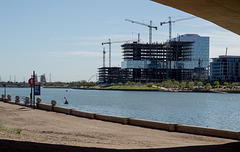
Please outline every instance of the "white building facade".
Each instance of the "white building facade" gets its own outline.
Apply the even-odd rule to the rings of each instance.
[[[213,60],[210,65],[210,80],[213,81],[223,81],[240,82],[240,56],[227,56],[222,55],[217,58],[213,58]]]

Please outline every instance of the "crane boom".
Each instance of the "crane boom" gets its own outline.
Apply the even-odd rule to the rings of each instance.
[[[140,22],[127,19],[124,19],[127,21],[138,24],[146,26],[150,28],[153,28],[157,30],[157,26],[154,26],[143,23]]]
[[[101,43],[103,44],[101,45],[108,44],[112,43],[110,44],[117,43],[130,42],[134,40],[127,40],[125,41],[117,41],[112,42],[110,41]]]
[[[172,23],[174,23],[180,21],[192,19],[197,17],[190,17],[176,20],[172,21],[171,18],[172,17],[169,17],[169,21],[167,22],[160,22],[160,26],[162,26],[164,24],[169,24],[169,41],[171,41],[172,29]]]
[[[131,20],[127,19],[124,20],[129,22],[138,24],[149,27],[149,42],[151,45],[152,41],[152,28],[155,28],[153,29],[157,30],[157,26],[152,26],[152,21],[150,21],[150,25],[136,21]]]
[[[187,18],[179,19],[171,22],[174,23],[180,21],[182,21],[192,19],[197,17],[194,16],[192,17]]]

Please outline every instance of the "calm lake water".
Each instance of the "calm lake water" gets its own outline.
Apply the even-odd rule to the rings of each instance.
[[[35,96],[42,98],[42,102],[45,103],[50,104],[53,99],[57,101],[57,106],[59,106],[96,113],[119,116],[150,120],[173,123],[177,123],[189,125],[209,127],[212,128],[226,129],[240,131],[240,94],[227,94],[205,93],[188,93],[166,92],[154,92],[120,91],[111,91],[89,90],[83,90],[65,89],[59,89],[41,88],[41,96]],[[7,94],[12,95],[13,100],[16,95],[23,97],[25,96],[29,96],[30,92],[30,88],[7,88]],[[64,105],[64,96],[68,99],[70,105]],[[3,88],[0,88],[0,93],[3,94]]]

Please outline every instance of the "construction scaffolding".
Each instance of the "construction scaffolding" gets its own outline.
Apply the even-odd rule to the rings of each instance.
[[[193,42],[189,42],[171,41],[166,43],[160,44],[156,43],[150,44],[144,44],[135,42],[133,43],[126,43],[122,45],[123,51],[123,58],[124,60],[121,67],[109,68],[99,68],[99,81],[107,83],[113,83],[129,81],[140,82],[159,82],[167,79],[182,80],[191,79],[191,75],[192,69],[185,69],[183,61],[190,60],[191,54],[191,47]]]
[[[107,84],[113,83],[124,82],[124,83],[126,82],[129,75],[129,74],[128,70],[124,70],[119,67],[102,67],[98,69],[99,77],[99,82],[102,83],[109,83]]]

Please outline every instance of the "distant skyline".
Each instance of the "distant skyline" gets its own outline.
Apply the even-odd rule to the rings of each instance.
[[[151,19],[154,25],[158,27],[158,31],[153,29],[153,42],[164,42],[168,39],[169,33],[167,24],[160,26],[160,22],[167,21],[170,15],[173,20],[190,17],[193,15],[147,0],[123,0],[119,1],[105,0],[80,0],[43,0],[39,1],[27,0],[2,0],[0,3],[1,22],[0,27],[0,50],[1,54],[0,65],[0,80],[3,81],[15,80],[21,82],[24,78],[26,82],[34,70],[39,75],[46,74],[47,82],[51,73],[51,82],[62,81],[67,82],[74,81],[89,80],[92,76],[97,74],[98,68],[102,66],[102,53],[103,49],[102,42],[107,42],[109,38],[113,41],[136,40],[140,32],[142,44],[148,42],[148,28],[144,26],[125,21],[125,19],[129,19],[149,24]],[[217,57],[225,54],[226,47],[228,47],[228,55],[240,55],[239,51],[240,45],[240,36],[235,34],[201,18],[195,18],[190,20],[180,21],[173,24],[172,33],[172,37],[184,34],[197,34],[210,37],[210,58]],[[122,54],[121,43],[112,44],[112,66],[121,66]],[[106,64],[108,67],[108,45],[105,45],[106,51]],[[95,76],[91,80],[96,81]]]

